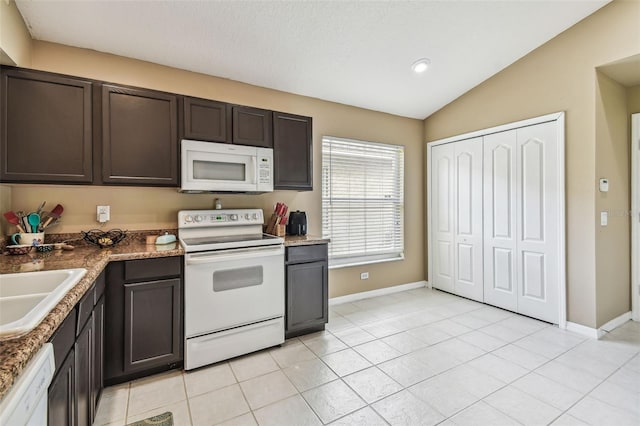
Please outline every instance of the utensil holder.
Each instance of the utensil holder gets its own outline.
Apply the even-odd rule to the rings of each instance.
[[[11,244],[16,245],[26,245],[35,246],[39,245],[44,244],[45,236],[45,232],[41,232],[37,233],[16,233],[12,234],[10,238]]]

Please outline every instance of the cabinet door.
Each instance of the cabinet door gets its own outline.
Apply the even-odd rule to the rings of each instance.
[[[98,398],[103,386],[103,371],[104,365],[103,361],[104,357],[104,319],[105,311],[104,296],[98,300],[95,307],[93,316],[94,320],[94,334],[93,345],[94,357],[91,396],[91,421],[95,420],[97,409]]]
[[[48,388],[48,425],[72,426],[75,425],[75,357],[74,350],[72,349],[58,370],[56,375]]]
[[[88,426],[92,424],[91,396],[94,370],[94,350],[93,346],[94,338],[94,331],[93,327],[94,323],[93,316],[91,316],[78,336],[74,347],[76,372],[75,377],[76,420],[76,426]]]
[[[128,373],[163,365],[180,360],[181,334],[181,279],[176,279],[124,284],[124,372]]]
[[[312,181],[313,170],[312,161],[312,118],[290,114],[274,112],[273,126],[274,166],[274,189],[313,190]]]
[[[229,105],[225,103],[216,101],[188,97],[184,97],[183,102],[183,124],[184,138],[189,139],[203,141],[221,142],[226,143],[230,142],[231,128],[231,115],[229,112]]]
[[[92,83],[84,80],[47,73],[2,67],[1,75],[0,134],[1,157],[0,168],[0,180],[8,182],[50,182],[91,183],[93,178],[92,167]]]
[[[167,186],[177,186],[178,180],[177,95],[148,90],[127,88],[105,84],[102,89],[102,168],[102,179],[104,183]]]
[[[261,109],[242,106],[233,106],[233,129],[232,142],[236,144],[253,146],[271,148],[273,147],[272,130],[272,111]]]
[[[328,272],[327,261],[287,265],[287,283],[286,330],[288,334],[298,330],[325,324],[328,319]]]

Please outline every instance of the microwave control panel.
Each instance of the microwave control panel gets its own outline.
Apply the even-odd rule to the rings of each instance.
[[[258,156],[258,176],[260,184],[270,184],[272,181],[271,173],[272,175],[272,165],[271,167],[272,158],[265,156]]]

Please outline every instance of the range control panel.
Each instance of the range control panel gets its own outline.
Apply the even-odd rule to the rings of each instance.
[[[260,209],[240,209],[226,210],[186,210],[178,212],[178,228],[224,226],[261,225],[264,223],[263,211]]]

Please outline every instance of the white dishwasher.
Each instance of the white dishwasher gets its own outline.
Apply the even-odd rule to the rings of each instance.
[[[13,426],[30,425],[47,425],[47,393],[48,387],[52,380],[55,368],[53,347],[52,343],[46,343],[27,365],[16,382],[0,403],[0,425],[9,425]]]

